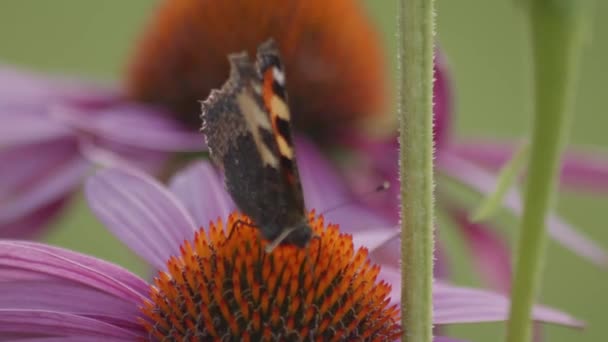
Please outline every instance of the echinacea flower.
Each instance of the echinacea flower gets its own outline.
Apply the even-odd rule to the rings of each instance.
[[[90,256],[39,243],[0,239],[0,333],[3,338],[32,341],[124,341],[241,340],[246,341],[291,339],[312,340],[322,339],[381,341],[397,339],[401,332],[398,313],[399,291],[399,273],[374,262],[373,251],[394,233],[389,230],[366,238],[366,245],[357,244],[356,232],[352,237],[314,213],[310,213],[310,224],[319,235],[306,249],[282,245],[267,255],[256,229],[235,223],[237,219],[246,219],[231,211],[232,205],[226,193],[221,190],[219,178],[207,163],[201,162],[190,167],[171,182],[172,192],[148,176],[132,169],[111,168],[99,172],[87,182],[86,192],[91,208],[115,235],[159,272],[153,281],[149,282],[118,266]],[[434,288],[435,324],[446,324],[504,320],[508,309],[508,300],[501,295],[485,291],[455,287],[440,283]],[[548,308],[536,307],[535,319],[578,327],[579,322],[567,315]],[[439,338],[435,341],[453,341],[446,338]]]

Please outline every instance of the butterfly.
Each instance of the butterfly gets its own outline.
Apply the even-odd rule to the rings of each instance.
[[[255,62],[251,61],[246,52],[232,54],[228,56],[231,69],[229,77],[220,90],[212,90],[208,98],[202,102],[202,127],[212,162],[224,172],[225,187],[240,210],[249,217],[264,238],[271,241],[266,250],[271,250],[280,244],[289,244],[304,248],[314,235],[308,222],[291,133],[291,118],[287,100],[286,79],[278,48],[274,40],[270,39],[258,46]]]

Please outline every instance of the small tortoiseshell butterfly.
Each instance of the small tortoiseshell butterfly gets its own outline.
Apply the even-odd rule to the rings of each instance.
[[[250,60],[246,52],[228,55],[231,68],[230,77],[220,90],[214,90],[202,104],[203,129],[212,162],[224,171],[226,188],[241,211],[250,217],[263,237],[271,242],[266,250],[271,250],[279,244],[290,244],[305,248],[314,234],[308,223],[291,134],[290,114],[285,86],[285,75],[278,49],[274,41],[270,39],[259,46],[255,63]]]

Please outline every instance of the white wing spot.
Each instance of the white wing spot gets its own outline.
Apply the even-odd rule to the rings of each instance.
[[[274,81],[275,79],[277,83],[282,86],[285,86],[285,75],[283,71],[276,67],[273,67],[272,71],[273,73]]]

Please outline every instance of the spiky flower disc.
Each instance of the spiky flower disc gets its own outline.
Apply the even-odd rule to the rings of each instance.
[[[314,212],[309,215],[310,225],[319,237],[312,240],[310,247],[301,249],[293,246],[280,246],[269,254],[264,251],[266,243],[254,228],[238,223],[239,221],[249,222],[248,218],[235,214],[231,215],[225,228],[221,221],[211,223],[208,229],[199,231],[192,242],[185,242],[181,248],[181,255],[173,257],[168,261],[167,271],[160,272],[151,289],[150,299],[142,309],[147,320],[143,322],[152,339],[163,341],[292,341],[296,340],[311,341],[384,341],[397,338],[400,333],[398,307],[389,305],[390,284],[375,281],[381,268],[370,263],[367,250],[363,247],[355,252],[351,236],[340,234],[336,225],[325,225],[321,216],[315,217]]]

